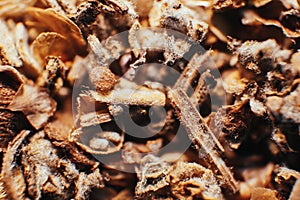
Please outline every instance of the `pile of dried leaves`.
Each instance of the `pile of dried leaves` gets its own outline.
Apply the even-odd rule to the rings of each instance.
[[[215,199],[300,199],[300,86],[300,2],[295,0],[111,0],[0,0],[0,154],[1,158],[0,199]],[[160,63],[178,71],[180,75],[170,88],[151,81],[138,86],[133,80],[135,76],[134,71],[142,65],[149,63]],[[117,127],[117,121],[129,106],[130,118],[141,127],[151,122],[149,111],[150,106],[164,107],[166,115],[146,131],[136,134],[146,134],[139,139],[125,132],[131,127]],[[183,60],[183,55],[189,51],[190,44],[163,33],[155,34],[145,32],[136,38],[137,31],[143,27],[158,27],[176,30],[197,41],[209,51],[202,54],[190,54],[190,61]],[[183,125],[187,138],[193,144],[176,160],[178,151],[155,154],[174,138],[179,124]],[[122,151],[118,168],[131,168],[137,173],[127,173],[100,162],[95,155],[112,157]],[[164,80],[172,76],[166,70],[154,68],[143,72],[143,76]],[[82,89],[75,100],[76,114],[72,109],[72,94],[74,83],[86,75],[89,83],[81,83]],[[126,46],[110,37],[123,31],[129,31]],[[226,96],[226,105],[213,109],[211,97],[220,99]],[[139,44],[154,44],[164,47],[164,51],[142,49]],[[208,65],[209,59],[213,60],[221,76],[216,77],[213,68],[202,71],[204,65]],[[157,127],[163,124],[163,128],[156,134]],[[187,91],[190,85],[194,88],[191,94]],[[133,96],[127,97],[133,91]]]

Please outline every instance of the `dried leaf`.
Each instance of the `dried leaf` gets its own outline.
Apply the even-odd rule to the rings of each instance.
[[[33,50],[35,57],[39,62],[42,65],[47,61],[45,60],[47,56],[53,56],[60,57],[64,60],[67,60],[74,55],[73,49],[70,49],[70,44],[67,38],[64,36],[58,33],[54,32],[43,32],[35,39],[32,45]]]
[[[13,35],[9,29],[6,23],[3,19],[0,19],[0,27],[1,31],[0,40],[0,64],[5,65],[11,65],[17,67],[21,67],[23,64],[19,57],[18,51],[15,45]]]
[[[23,18],[25,24],[27,23],[32,24],[36,23],[37,26],[41,24],[48,29],[48,32],[55,32],[61,35],[68,40],[72,48],[68,48],[71,49],[76,50],[79,54],[84,52],[84,48],[86,43],[81,34],[80,30],[71,20],[64,16],[60,15],[51,9],[44,9],[33,7],[27,7],[25,8],[21,7],[19,8],[15,8],[11,9],[9,13],[5,13],[5,15],[3,16],[15,18],[19,17]]]
[[[190,163],[178,162],[174,167],[174,168],[170,173],[170,178],[171,190],[176,199],[197,199],[195,198],[204,199],[224,199],[217,181],[212,171],[201,166],[201,165],[194,163]]]
[[[81,129],[81,128],[77,129],[70,134],[69,137],[69,141],[74,142],[79,146],[85,151],[92,154],[108,154],[119,151],[121,148],[123,144],[124,138],[124,133],[120,133],[109,131],[101,131],[101,128],[97,126],[93,127],[90,127]]]
[[[19,112],[12,112],[8,110],[4,110],[0,109],[0,125],[1,123],[0,132],[0,151],[5,151],[6,148],[8,144],[14,137],[16,135],[23,129],[26,128],[28,128],[28,125],[26,120],[23,114]]]
[[[14,111],[21,111],[26,116],[28,120],[35,129],[39,129],[44,126],[49,119],[51,117],[52,117],[56,109],[56,103],[53,99],[49,97],[48,93],[37,87],[30,84],[25,84],[14,100],[8,107],[9,110]]]
[[[49,140],[42,139],[38,139],[33,141],[22,149],[23,154],[22,159],[22,163],[24,166],[24,173],[28,186],[27,190],[30,197],[33,198],[38,199],[45,195],[49,194],[53,198],[71,198],[73,195],[73,190],[70,183],[77,180],[79,173],[74,164],[69,161],[70,160],[60,159],[57,154],[58,154],[57,149],[56,150]],[[60,166],[62,170],[59,170]]]
[[[274,190],[263,188],[254,188],[252,191],[252,192],[250,200],[279,200],[276,197],[276,192]]]
[[[22,131],[16,136],[12,142],[10,142],[6,153],[3,158],[3,164],[1,174],[1,181],[3,184],[4,189],[5,187],[6,198],[9,199],[20,200],[24,199],[24,188],[21,187],[24,186],[20,183],[17,183],[15,179],[12,177],[14,177],[13,173],[13,169],[15,166],[14,161],[17,151],[24,139],[28,136],[30,132],[26,130]]]
[[[24,24],[20,23],[18,23],[15,28],[15,33],[14,31],[16,43],[16,47],[21,58],[24,63],[24,69],[27,75],[31,77],[35,77],[39,75],[40,72],[41,74],[42,69],[41,65],[37,62],[33,56],[32,48],[31,50],[28,43],[29,37],[28,32],[25,27]]]
[[[168,1],[165,0],[159,1],[156,0],[149,14],[149,18],[150,18],[149,22],[151,26],[156,27],[161,27],[170,28],[184,33],[196,40],[202,41],[207,33],[208,25],[202,20],[202,16],[190,9],[181,4],[181,2],[176,0]]]
[[[1,66],[0,64],[0,106],[1,108],[5,108],[14,100],[17,93],[20,89],[23,83],[23,79],[21,74],[15,69],[13,67],[7,66]]]
[[[135,190],[135,194],[140,198],[147,194],[148,193],[152,193],[157,191],[163,188],[168,186],[169,184],[167,181],[167,176],[171,170],[171,166],[167,163],[160,160],[159,158],[152,155],[146,155],[141,161],[140,168],[136,169],[139,180],[139,181],[136,186]]]
[[[291,30],[288,28],[282,25],[279,21],[270,19],[265,19],[261,17],[255,13],[251,11],[248,11],[244,13],[244,18],[242,19],[242,23],[245,25],[259,25],[272,26],[279,27],[287,37],[294,38],[298,38],[300,37],[300,33],[299,30],[294,30],[296,31]]]

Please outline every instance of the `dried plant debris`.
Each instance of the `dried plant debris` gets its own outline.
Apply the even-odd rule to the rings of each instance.
[[[0,199],[121,199],[299,199],[300,152],[300,50],[300,2],[296,0],[149,0],[12,0],[1,0],[0,5],[0,153],[1,160],[0,177]],[[185,140],[191,143],[183,153],[177,149],[165,152],[164,147],[173,142],[179,147]],[[120,160],[110,165],[101,162],[96,158],[105,157],[112,158],[117,155]],[[124,116],[142,128],[132,133],[132,128],[124,120]],[[200,43],[207,51],[197,52],[194,40]],[[137,173],[118,171],[114,167],[121,169],[129,168]],[[184,135],[176,138],[180,129]]]
[[[168,1],[154,1],[154,5],[149,14],[149,21],[151,26],[165,27],[180,31],[197,40],[203,40],[207,32],[208,26],[202,19],[200,15],[196,12],[184,6],[181,2],[176,0]]]
[[[197,198],[204,199],[224,199],[220,188],[216,178],[211,170],[207,169],[200,165],[195,163],[190,163],[178,162],[174,167],[170,174],[171,189],[172,193],[176,198],[181,199],[193,199]]]
[[[21,59],[19,57],[18,51],[14,43],[13,33],[11,33],[6,23],[2,18],[0,21],[0,27],[2,31],[1,35],[0,54],[0,60],[2,65],[12,65],[16,67],[21,67],[22,63]]]
[[[21,74],[14,68],[9,66],[6,66],[2,65],[0,69],[1,82],[0,89],[0,102],[1,108],[5,108],[14,100],[17,93],[21,87],[23,83],[23,79]]]
[[[135,189],[136,194],[138,199],[152,199],[163,198],[164,195],[169,194],[172,198],[179,199],[193,199],[197,198],[202,199],[224,199],[219,184],[212,171],[207,169],[200,165],[195,163],[188,163],[180,161],[176,163],[172,164],[161,160],[159,158],[152,155],[144,156],[141,161],[140,168],[137,169],[139,181]]]
[[[23,113],[34,128],[38,130],[46,124],[50,117],[52,117],[56,109],[56,102],[51,98],[47,92],[29,82],[29,83],[24,85],[16,97],[13,101],[8,107],[9,110],[14,111],[19,111]]]

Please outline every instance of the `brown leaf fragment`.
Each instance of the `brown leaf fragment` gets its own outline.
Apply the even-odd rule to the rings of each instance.
[[[2,108],[6,108],[14,99],[17,93],[21,87],[23,83],[23,79],[22,76],[17,70],[10,66],[4,66],[0,65],[0,107]]]
[[[72,15],[71,18],[78,26],[78,27],[82,29],[85,26],[95,21],[96,18],[99,13],[100,15],[100,11],[98,8],[98,1],[90,1],[88,2],[83,2],[77,6],[77,12]]]
[[[80,173],[79,176],[78,180],[76,182],[76,191],[75,200],[83,200],[87,199],[91,189],[102,188],[104,187],[103,179],[99,169],[96,169],[96,170],[89,174],[87,174],[83,172]]]
[[[62,153],[63,152],[70,155],[69,158],[73,163],[77,164],[78,168],[85,168],[88,166],[92,169],[96,169],[99,165],[99,163],[89,158],[81,151],[78,148],[75,144],[70,142],[66,140],[62,141],[53,141],[52,144],[57,147],[62,149]]]
[[[292,169],[290,169],[286,167],[282,167],[276,166],[274,170],[274,182],[277,186],[278,190],[282,191],[280,192],[286,194],[286,198],[288,198],[289,194],[291,193],[292,189],[295,184],[296,181],[299,180],[300,176],[300,174],[299,172]]]
[[[272,133],[272,138],[271,138],[279,148],[281,152],[287,153],[290,152],[294,152],[292,148],[289,145],[285,134],[283,134],[281,130],[277,128],[275,128]]]
[[[169,99],[170,97],[171,104],[174,108],[181,122],[182,122],[186,129],[190,138],[196,146],[199,151],[203,151],[205,155],[203,155],[210,167],[214,169],[220,173],[226,187],[233,192],[238,191],[238,185],[232,173],[223,160],[220,156],[220,153],[224,150],[222,146],[219,142],[206,124],[204,120],[194,106],[190,101],[188,97],[180,88],[169,90],[168,95]]]
[[[149,22],[151,26],[156,27],[161,27],[168,28],[182,32],[186,34],[196,40],[201,41],[203,40],[208,30],[208,24],[202,20],[202,16],[196,12],[184,6],[181,2],[177,0],[173,0],[169,1],[165,0],[160,1],[156,0],[149,14]]]
[[[276,191],[274,190],[269,189],[265,188],[257,187],[252,190],[252,192],[250,200],[279,200],[276,197]]]
[[[16,176],[14,179],[14,170],[15,164],[14,162],[17,151],[24,139],[28,136],[30,132],[25,130],[20,132],[14,139],[14,140],[9,143],[6,153],[3,158],[3,161],[1,175],[1,181],[5,190],[5,194],[7,199],[18,200],[23,200],[24,198],[24,191],[23,184],[19,183],[16,182]]]
[[[68,137],[69,136],[65,134],[68,132],[68,128],[65,128],[65,124],[63,122],[62,124],[60,120],[54,120],[54,121],[47,123],[48,124],[44,127],[44,131],[48,138],[52,140],[52,139],[58,141],[63,141],[67,139]]]
[[[22,163],[24,167],[24,175],[25,175],[28,187],[28,194],[31,198],[38,199],[43,197],[68,199],[74,196],[72,184],[78,179],[79,173],[75,165],[68,160],[64,158],[60,158],[58,155],[58,150],[52,145],[50,141],[40,138],[33,141],[22,149],[23,154],[22,159]]]
[[[140,168],[136,170],[139,181],[136,186],[135,191],[135,193],[138,198],[142,198],[143,196],[148,195],[157,191],[169,185],[168,181],[167,180],[167,176],[171,170],[171,166],[167,163],[162,161],[157,157],[154,156],[150,154],[150,155],[145,156],[141,161]]]
[[[237,70],[233,70],[235,71],[228,72],[224,75],[223,82],[225,91],[230,94],[241,95],[246,88],[246,86],[247,80],[242,78],[240,72]]]
[[[252,71],[256,74],[266,73],[267,72],[273,69],[275,65],[274,62],[276,62],[277,56],[278,56],[280,51],[280,47],[276,42],[274,39],[269,39],[267,40],[262,42],[252,41],[248,41],[244,42],[241,46],[237,48],[236,53],[238,54],[239,60],[242,66],[248,70]]]
[[[70,44],[67,37],[55,32],[44,32],[40,34],[39,34],[37,38],[34,41],[32,45],[34,55],[38,62],[42,65],[44,65],[44,63],[47,63],[46,57],[51,56],[60,57],[64,60],[67,60],[74,55],[73,49],[70,49]]]
[[[26,74],[30,77],[35,77],[41,73],[42,69],[41,65],[36,61],[33,55],[32,48],[31,50],[28,43],[29,39],[29,35],[27,30],[23,23],[17,23],[16,27],[14,32],[15,38],[16,47],[21,58],[24,64],[24,69]]]
[[[69,140],[70,142],[74,142],[85,151],[92,154],[107,154],[119,151],[123,145],[124,137],[124,133],[119,133],[112,131],[101,131],[101,127],[96,126],[92,127],[80,128],[73,131],[69,136]]]
[[[154,30],[156,29],[146,29],[142,28],[140,24],[137,22],[130,28],[129,33],[128,40],[133,52],[135,56],[140,58],[136,62],[130,65],[131,67],[135,68],[145,63],[146,59],[147,50],[152,50],[157,51],[164,50],[163,54],[164,58],[164,64],[174,64],[177,59],[182,58],[185,53],[189,51],[191,44],[187,41],[182,38],[177,38],[172,35],[165,30],[160,29]]]
[[[267,187],[270,183],[272,179],[272,173],[274,169],[274,164],[270,163],[269,162],[266,166],[260,167],[256,167],[248,168],[242,171],[242,176],[244,179],[246,181],[241,183],[241,188],[240,193],[243,198],[250,198],[251,194],[255,188],[260,187]]]
[[[44,2],[45,6],[50,7],[56,12],[64,16],[66,15],[66,14],[60,5],[57,0],[43,0],[43,4]]]
[[[300,123],[300,119],[299,115],[300,111],[299,106],[299,98],[298,98],[300,94],[300,84],[298,84],[297,88],[288,95],[283,97],[284,98],[277,96],[271,96],[267,97],[267,101],[266,104],[268,108],[277,118],[282,117],[284,121],[288,121],[292,120],[296,123]]]
[[[49,119],[51,117],[52,117],[56,109],[56,103],[53,99],[49,97],[48,93],[37,87],[32,85],[28,83],[23,86],[21,91],[18,94],[14,100],[8,107],[9,110],[14,111],[20,111],[24,113],[30,123],[35,129],[39,129],[44,126]]]
[[[300,98],[299,100],[300,92],[300,83],[297,88],[287,96],[283,98],[284,103],[283,104],[280,110],[280,112],[286,120],[293,120],[294,122],[299,124],[300,122]]]
[[[142,157],[145,153],[149,153],[158,152],[161,148],[163,146],[163,142],[162,138],[159,138],[155,140],[148,140],[145,145],[131,142],[125,142],[122,148],[122,157],[124,162],[127,163],[133,164],[134,163],[140,163]]]
[[[0,151],[5,151],[6,148],[8,144],[14,137],[16,135],[23,129],[27,127],[27,122],[23,114],[19,112],[12,112],[8,110],[4,110],[0,109],[0,148],[1,150]]]
[[[0,64],[5,65],[11,65],[17,67],[21,67],[23,64],[20,58],[19,57],[18,51],[15,45],[13,34],[9,29],[6,23],[3,19],[0,19],[0,28],[1,32],[0,39]]]
[[[198,198],[201,199],[212,199],[219,200],[224,199],[220,188],[217,180],[214,175],[212,171],[203,167],[199,164],[193,163],[178,162],[174,167],[174,168],[170,173],[170,180],[172,195],[174,195],[176,199],[190,199],[190,200]]]
[[[80,118],[80,126],[83,127],[87,127],[91,126],[108,122],[112,121],[112,117],[107,113],[104,113],[100,111],[101,112],[93,112],[81,115]]]
[[[37,26],[38,29],[43,23],[43,27],[46,27],[47,32],[55,32],[58,34],[63,36],[68,41],[70,46],[68,46],[69,50],[71,49],[76,50],[77,53],[81,54],[85,53],[84,50],[86,46],[86,42],[82,36],[81,32],[74,22],[73,22],[68,18],[64,16],[59,14],[52,9],[43,9],[35,7],[16,7],[18,8],[13,8],[3,15],[6,17],[15,18],[19,17],[23,19],[24,24],[33,24]]]
[[[259,16],[259,15],[252,11],[249,10],[244,13],[244,18],[242,19],[242,23],[245,25],[253,25],[258,26],[256,25],[274,26],[280,28],[285,35],[290,38],[299,38],[300,36],[300,31],[299,29],[295,30],[295,31],[288,28],[283,25],[279,21],[271,19],[265,19]]]

